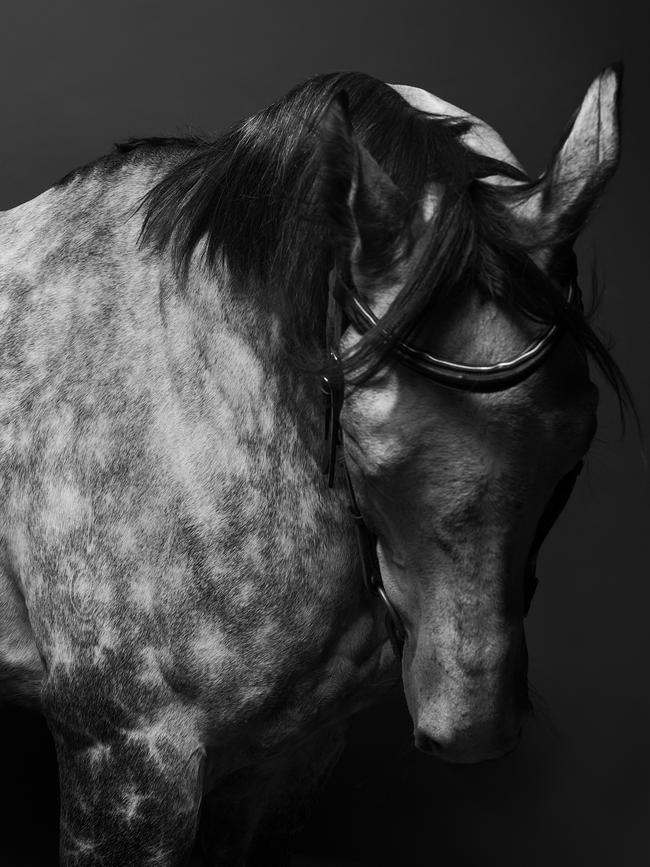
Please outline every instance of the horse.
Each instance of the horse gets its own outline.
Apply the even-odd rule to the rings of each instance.
[[[491,126],[419,88],[386,84],[362,73],[317,75],[218,137],[133,139],[66,177],[38,197],[1,215],[0,451],[2,536],[0,694],[44,714],[55,741],[61,791],[60,858],[64,866],[285,863],[282,846],[263,840],[276,821],[287,831],[305,795],[336,761],[350,715],[380,700],[401,679],[418,749],[445,761],[476,762],[499,757],[516,747],[528,709],[524,619],[534,591],[536,553],[569,494],[596,428],[597,389],[589,377],[590,358],[621,397],[625,382],[582,307],[572,246],[618,163],[620,69],[609,66],[594,80],[541,178],[531,179]]]

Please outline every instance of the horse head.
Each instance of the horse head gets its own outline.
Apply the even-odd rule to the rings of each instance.
[[[473,169],[438,175],[411,201],[356,137],[344,99],[334,100],[323,122],[324,175],[330,200],[329,212],[347,252],[338,266],[349,289],[379,322],[365,334],[347,320],[339,347],[348,375],[341,419],[346,464],[365,524],[374,535],[386,594],[404,627],[403,681],[418,748],[452,761],[472,762],[502,755],[516,745],[527,710],[527,656],[524,630],[531,552],[539,547],[538,528],[557,489],[585,455],[596,427],[597,390],[591,382],[577,323],[585,321],[567,296],[571,280],[572,244],[618,160],[618,73],[610,68],[595,80],[542,178],[528,182],[497,134],[483,123],[471,122],[464,137],[465,155]],[[393,350],[400,335],[424,351],[462,365],[491,366],[520,355],[546,332],[554,316],[566,317],[552,351],[538,369],[505,388],[478,390],[439,384],[399,361]],[[402,87],[402,95],[417,109],[449,117],[460,113],[421,91]],[[380,364],[373,362],[372,350],[384,351]],[[436,286],[427,296],[427,280]]]

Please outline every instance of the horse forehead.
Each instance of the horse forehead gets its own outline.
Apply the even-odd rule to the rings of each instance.
[[[517,386],[494,393],[474,393],[443,388],[415,374],[396,366],[381,378],[381,385],[359,389],[349,401],[352,411],[345,411],[344,427],[371,462],[370,470],[391,469],[396,463],[404,469],[405,461],[422,471],[430,465],[436,468],[436,477],[456,477],[459,466],[468,477],[480,479],[489,474],[493,459],[504,469],[500,462],[507,461],[511,469],[524,463],[528,465],[535,455],[547,465],[582,443],[592,414],[587,388],[571,388],[565,393],[555,374],[546,371]]]
[[[473,124],[470,129],[463,137],[464,144],[470,149],[476,152],[504,162],[523,170],[520,163],[501,137],[489,124],[458,107],[420,88],[406,85],[389,85],[395,90],[413,107],[427,113],[449,117],[465,118]]]

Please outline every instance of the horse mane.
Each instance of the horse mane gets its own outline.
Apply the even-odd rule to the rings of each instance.
[[[434,116],[412,107],[391,87],[368,75],[351,72],[316,76],[299,85],[268,108],[238,124],[213,141],[191,139],[185,155],[143,199],[142,245],[161,253],[168,250],[178,272],[186,272],[199,244],[204,266],[212,270],[225,261],[237,292],[256,293],[260,303],[280,313],[286,345],[297,364],[320,371],[327,360],[324,337],[329,275],[340,247],[323,201],[322,143],[318,125],[336,95],[345,92],[355,135],[402,192],[407,213],[416,214],[426,183],[439,182],[445,191],[437,215],[430,227],[427,251],[405,289],[381,321],[381,328],[370,329],[347,364],[346,377],[358,384],[383,365],[393,344],[407,338],[421,318],[443,303],[461,282],[471,280],[480,292],[543,323],[557,325],[570,332],[584,350],[591,355],[624,404],[630,394],[620,370],[582,312],[566,304],[560,286],[571,275],[574,259],[570,250],[556,273],[547,276],[531,261],[532,244],[514,237],[507,207],[508,199],[533,193],[536,185],[519,169],[466,148],[461,139],[471,126],[469,118]],[[127,156],[135,149],[151,146],[151,140],[132,140],[120,147]],[[508,184],[485,183],[484,179],[498,175],[510,179]],[[159,148],[168,140],[157,139]]]

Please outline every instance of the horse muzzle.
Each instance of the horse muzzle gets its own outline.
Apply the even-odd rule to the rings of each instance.
[[[521,738],[522,730],[521,725],[514,735],[506,733],[492,734],[485,736],[471,731],[447,740],[431,737],[425,732],[417,728],[414,732],[415,745],[420,751],[450,763],[467,764],[472,764],[500,758],[512,752],[517,746]]]

